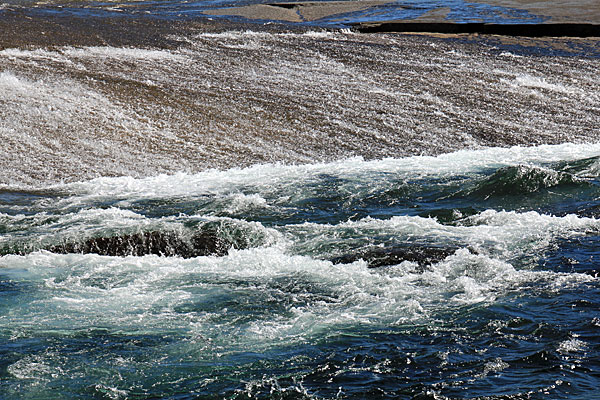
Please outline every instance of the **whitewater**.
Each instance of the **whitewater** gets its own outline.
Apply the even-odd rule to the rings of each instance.
[[[222,399],[273,398],[284,399],[591,399],[600,383],[600,286],[598,265],[600,237],[600,89],[597,56],[575,39],[549,41],[528,46],[494,38],[355,33],[347,29],[199,27],[191,24],[151,44],[125,45],[104,42],[0,47],[0,398],[15,399]]]
[[[2,109],[0,173],[1,183],[20,186],[89,179],[101,176],[143,176],[182,172],[194,173],[213,168],[225,169],[277,162],[300,164],[332,161],[358,156],[368,159],[440,154],[467,148],[525,146],[571,142],[580,144],[598,141],[599,85],[597,78],[598,58],[574,56],[552,57],[556,49],[543,47],[547,57],[532,53],[531,47],[455,38],[447,39],[400,35],[363,35],[345,31],[264,32],[251,30],[206,32],[193,28],[184,36],[168,35],[160,47],[66,46],[0,49],[0,88]],[[558,46],[580,51],[579,45],[571,39]]]
[[[563,145],[504,148],[457,152],[436,157],[415,157],[369,161],[358,159],[299,166],[277,164],[144,178],[102,178],[29,190],[5,189],[0,192],[0,263],[3,313],[0,318],[4,372],[1,389],[8,397],[49,398],[70,395],[114,398],[181,397],[281,397],[304,398],[424,396],[428,398],[494,391],[510,398],[532,398],[545,393],[573,398],[596,385],[599,283],[596,255],[600,229],[597,217],[600,146]],[[185,257],[177,249],[203,245],[193,235],[224,244],[223,249]],[[89,243],[69,252],[60,251],[75,243]],[[164,234],[162,239],[142,235],[149,232]],[[121,238],[107,243],[101,238]]]

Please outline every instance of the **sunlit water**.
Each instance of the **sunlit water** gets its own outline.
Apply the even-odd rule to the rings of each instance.
[[[1,392],[7,398],[99,397],[104,398],[246,398],[252,396],[268,398],[469,398],[491,394],[511,398],[586,398],[598,384],[600,286],[598,275],[600,145],[560,145],[459,152],[437,157],[416,157],[366,162],[361,159],[303,166],[261,165],[245,169],[159,176],[145,179],[105,178],[29,191],[5,190],[0,193],[0,278]],[[44,250],[60,244],[146,232],[171,232],[183,238],[208,230],[232,244],[224,256],[183,257],[154,255],[108,256],[93,254],[55,254]],[[398,261],[372,269],[367,258],[340,264],[340,257],[377,249],[380,255],[411,247],[449,249],[448,255],[430,262]]]
[[[169,46],[66,45],[9,47],[0,49],[0,398],[15,399],[375,398],[402,399],[591,399],[600,384],[600,284],[598,276],[600,233],[600,103],[599,62],[580,41],[555,41],[545,49],[485,39],[356,34],[346,30],[278,32],[240,29],[209,32],[191,30],[168,38]],[[34,3],[8,1],[3,10],[23,6],[46,15],[141,14],[147,6],[161,16],[183,18],[209,6],[204,2]],[[426,12],[430,3],[414,2],[414,13]]]
[[[313,31],[296,33],[243,30],[192,33],[174,38],[174,48],[95,46],[55,46],[32,48],[7,48],[0,50],[0,183],[37,186],[59,181],[85,180],[100,176],[144,176],[185,171],[195,173],[211,168],[227,168],[274,162],[295,163],[325,162],[358,156],[370,159],[438,154],[467,148],[573,142],[585,143],[599,140],[600,101],[599,58],[577,56],[586,50],[571,42],[557,43],[556,54],[567,53],[565,57],[552,57],[555,50],[546,48],[541,54],[527,46],[396,35],[375,35]]]

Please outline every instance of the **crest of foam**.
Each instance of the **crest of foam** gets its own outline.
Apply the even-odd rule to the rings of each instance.
[[[22,81],[13,74],[9,72],[5,71],[1,72],[0,73],[0,87],[4,87],[6,88],[19,86],[23,84]]]
[[[575,338],[571,338],[560,343],[557,350],[560,354],[565,355],[572,353],[582,352],[587,348],[587,344],[583,341]]]
[[[42,285],[40,292],[32,293],[33,302],[0,323],[16,327],[25,324],[43,329],[58,329],[63,325],[73,329],[83,329],[90,324],[115,328],[122,331],[152,331],[156,329],[175,329],[185,332],[199,331],[204,335],[213,335],[228,346],[239,344],[260,348],[285,338],[290,341],[357,324],[390,325],[425,319],[431,323],[449,310],[466,305],[492,301],[507,291],[518,290],[534,280],[540,286],[549,285],[560,276],[577,284],[595,279],[587,275],[519,271],[504,262],[461,250],[423,273],[416,273],[409,262],[395,268],[369,269],[363,261],[341,266],[303,256],[289,255],[276,248],[261,248],[240,251],[232,251],[225,258],[203,257],[187,260],[163,258],[154,256],[121,258],[90,255],[57,255],[41,252],[25,256],[6,256],[0,258],[0,268],[13,279],[22,279]],[[250,317],[247,323],[239,324],[237,315],[227,309],[241,299],[226,300],[222,309],[218,307],[219,323],[215,326],[213,311],[182,313],[178,307],[216,294],[215,301],[219,301],[220,296],[250,296],[255,307],[263,307],[271,313],[265,318],[262,313]],[[64,319],[46,319],[49,313],[53,315],[69,315]],[[277,307],[273,306],[273,298],[279,298]]]
[[[497,169],[506,166],[527,164],[536,165],[560,161],[576,160],[600,155],[600,143],[583,145],[577,144],[546,145],[533,147],[492,148],[480,150],[464,150],[435,157],[427,156],[417,156],[399,159],[392,158],[372,161],[366,161],[360,157],[329,163],[320,163],[305,165],[263,164],[242,169],[220,170],[209,170],[196,174],[181,173],[137,179],[131,177],[103,178],[61,186],[62,189],[89,196],[118,196],[153,197],[190,196],[211,193],[228,193],[243,186],[252,186],[259,190],[292,183],[298,185],[308,182],[321,174],[326,174],[348,179],[369,182],[379,179],[381,175],[414,179],[432,177],[446,177],[463,174],[478,173],[491,168]]]
[[[506,260],[525,254],[535,254],[549,245],[550,241],[558,237],[568,237],[590,231],[600,231],[600,221],[594,218],[579,217],[571,214],[561,217],[546,215],[533,211],[524,213],[488,210],[464,220],[465,225],[454,226],[440,224],[436,219],[413,216],[398,216],[385,220],[376,219],[368,217],[359,221],[351,221],[335,225],[326,225],[311,223],[288,226],[284,229],[289,233],[294,246],[304,252],[313,253],[313,249],[321,247],[323,243],[337,242],[342,238],[347,241],[352,240],[359,241],[372,236],[393,238],[393,241],[410,243],[415,238],[428,243],[443,243],[450,246],[467,247],[478,253]]]
[[[91,47],[77,48],[69,47],[65,47],[62,51],[65,55],[73,57],[89,57],[126,58],[144,60],[153,60],[155,61],[179,59],[183,57],[182,55],[168,50],[162,50],[135,48],[103,46],[93,46]]]
[[[216,39],[231,39],[252,38],[256,38],[260,37],[264,38],[285,37],[296,37],[319,38],[332,38],[336,36],[336,33],[328,31],[309,31],[301,33],[284,32],[280,33],[259,32],[259,31],[246,30],[244,31],[229,31],[216,33],[210,32],[205,32],[194,36],[194,38],[201,39],[199,38]],[[340,34],[347,35],[353,33],[349,30],[340,30]]]

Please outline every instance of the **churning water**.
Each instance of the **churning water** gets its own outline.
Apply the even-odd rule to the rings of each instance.
[[[552,41],[546,50],[484,40],[332,32],[190,31],[186,35],[169,37],[169,46],[118,47],[109,44],[6,47],[0,50],[0,398],[19,399],[372,398],[591,399],[600,384],[600,227],[599,62],[577,41]]]
[[[492,394],[518,398],[585,398],[598,383],[600,287],[598,277],[600,145],[561,145],[459,152],[437,157],[417,157],[371,161],[359,159],[302,166],[262,165],[249,168],[146,178],[106,178],[33,190],[0,191],[0,249],[2,392],[8,398],[104,397],[109,398],[167,398],[224,397],[313,398],[472,397]]]
[[[599,58],[574,56],[577,52],[587,53],[584,45],[575,41],[552,42],[544,49],[549,55],[566,53],[565,57],[538,56],[529,46],[453,39],[447,40],[414,36],[353,34],[348,32],[263,32],[252,31],[192,32],[187,36],[170,38],[169,47],[57,46],[34,48],[7,48],[0,50],[0,182],[13,185],[39,185],[62,180],[71,181],[106,176],[144,176],[184,171],[195,173],[210,168],[225,169],[267,162],[304,163],[331,161],[356,156],[372,159],[416,155],[435,155],[464,148],[597,141],[600,104]]]

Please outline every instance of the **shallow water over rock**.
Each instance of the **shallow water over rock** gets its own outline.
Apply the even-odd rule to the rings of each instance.
[[[420,154],[434,155],[466,148],[590,141],[598,140],[599,89],[597,79],[598,59],[577,56],[551,57],[528,54],[529,48],[456,38],[433,38],[420,36],[376,35],[316,31],[296,32],[243,31],[205,32],[192,27],[176,36],[164,35],[161,47],[118,47],[110,45],[74,45],[31,48],[7,47],[0,51],[0,98],[2,122],[0,138],[6,145],[1,148],[0,181],[9,184],[38,184],[119,175],[144,176],[181,171],[196,172],[209,168],[227,168],[267,162],[310,163],[359,156],[372,159]],[[567,51],[572,42],[563,42],[561,51]]]

